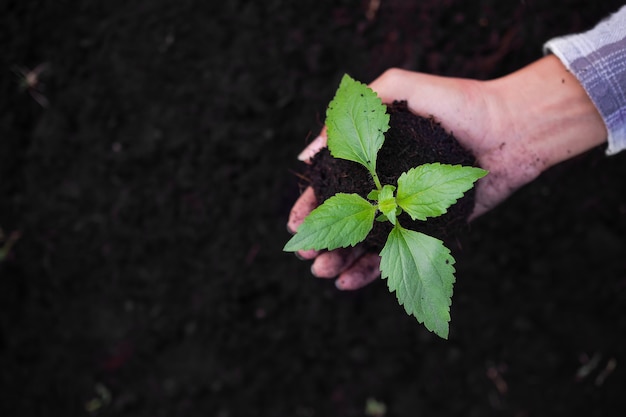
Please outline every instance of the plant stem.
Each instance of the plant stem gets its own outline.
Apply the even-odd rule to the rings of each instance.
[[[377,188],[379,191],[382,190],[382,186],[379,178],[377,174],[374,169],[370,169],[369,171]]]

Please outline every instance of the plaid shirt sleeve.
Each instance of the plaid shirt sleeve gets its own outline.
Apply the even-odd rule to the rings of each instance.
[[[544,46],[544,53],[552,53],[557,56],[574,76],[579,80],[600,113],[605,123],[608,133],[608,143],[607,154],[611,155],[617,153],[626,148],[626,6],[622,6],[620,10],[616,12],[587,32],[560,37],[549,40]]]

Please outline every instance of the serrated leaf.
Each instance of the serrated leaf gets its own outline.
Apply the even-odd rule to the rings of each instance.
[[[407,313],[416,317],[419,322],[424,324],[426,328],[443,338],[448,339],[451,300],[455,278],[454,260],[449,251],[440,240],[415,231],[404,229],[398,223],[392,230],[381,253],[381,277],[386,278],[389,289],[395,293],[400,304],[404,306]]]
[[[386,107],[376,93],[366,85],[355,80],[346,74],[342,79],[338,89],[326,112],[327,140],[328,148],[334,157],[350,160],[361,164],[371,171],[375,171],[377,154],[384,141],[384,134],[389,128],[389,116],[386,112]]]
[[[413,220],[424,220],[428,217],[436,217],[445,213],[449,207],[457,201],[468,190],[472,187],[475,181],[485,176],[488,172],[479,168],[456,165],[451,165],[436,163],[420,165],[402,174],[398,180],[397,203],[410,215]]]
[[[288,251],[306,250],[313,249],[317,250],[324,249],[332,250],[341,247],[353,246],[365,239],[372,227],[377,208],[359,195],[354,194],[338,193],[313,210],[299,227],[297,233],[288,241],[283,250]]]

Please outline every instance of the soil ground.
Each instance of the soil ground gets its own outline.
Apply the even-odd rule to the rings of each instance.
[[[607,158],[601,148],[552,169],[459,235],[452,249],[458,266],[449,341],[440,340],[407,316],[381,281],[352,294],[337,291],[331,281],[311,278],[308,264],[280,251],[288,238],[285,226],[289,209],[299,192],[295,155],[321,127],[324,110],[344,72],[366,83],[391,66],[439,74],[487,79],[506,74],[540,57],[542,43],[553,36],[584,30],[621,5],[622,1],[411,1],[225,0],[208,3],[194,0],[50,1],[4,0],[0,5],[0,225],[5,233],[22,233],[0,269],[0,416],[364,416],[372,399],[386,406],[386,416],[622,416],[626,411],[626,153]],[[16,67],[32,69],[45,62],[37,81],[26,88]]]

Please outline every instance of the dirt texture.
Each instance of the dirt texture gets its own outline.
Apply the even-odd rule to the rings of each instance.
[[[41,1],[3,0],[0,4],[0,223],[4,238],[19,236],[0,266],[0,416],[294,416],[365,416],[373,400],[386,406],[385,416],[624,416],[626,404],[626,152],[607,158],[603,146],[551,169],[451,240],[457,269],[449,341],[440,340],[406,314],[380,280],[357,292],[338,292],[332,280],[314,279],[309,265],[284,252],[288,211],[301,191],[296,155],[320,130],[327,105],[344,73],[368,83],[391,66],[443,75],[490,79],[512,72],[542,56],[542,44],[552,37],[585,30],[622,5],[623,1],[367,0],[244,1],[150,0]]]
[[[385,134],[385,140],[377,156],[377,173],[382,184],[397,185],[397,180],[404,172],[424,164],[437,162],[445,164],[468,166],[477,166],[475,157],[461,146],[453,135],[445,131],[436,120],[415,115],[410,112],[405,101],[389,104],[387,111],[390,117],[389,129]],[[360,164],[350,161],[332,157],[328,149],[324,148],[320,153],[316,154],[305,174],[303,186],[312,186],[318,203],[338,193],[355,193],[365,198],[376,187],[367,169]],[[474,207],[474,189],[472,188],[441,216],[424,221],[413,221],[408,214],[402,213],[398,219],[403,227],[422,232],[440,239],[446,239],[459,233],[467,224],[467,220]],[[364,242],[364,246],[370,251],[379,252],[383,247],[392,228],[390,222],[375,222],[372,230]]]

